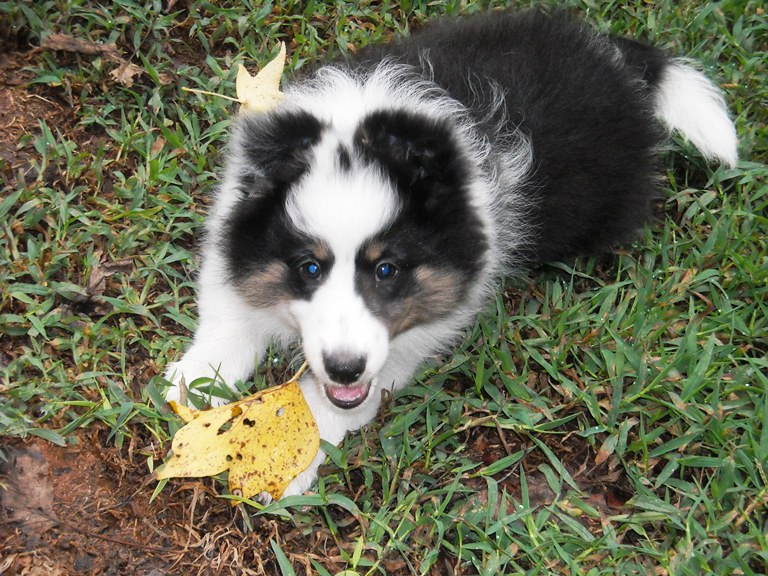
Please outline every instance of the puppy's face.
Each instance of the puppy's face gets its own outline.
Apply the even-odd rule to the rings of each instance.
[[[353,130],[342,131],[308,113],[280,112],[244,118],[234,143],[238,148],[238,198],[232,205],[222,237],[231,278],[244,298],[256,307],[284,306],[300,334],[304,352],[319,385],[332,403],[346,410],[361,405],[375,387],[392,385],[381,380],[393,338],[417,326],[442,319],[464,303],[471,282],[481,268],[488,247],[478,217],[469,202],[469,167],[447,124],[404,112],[378,111],[363,116]]]

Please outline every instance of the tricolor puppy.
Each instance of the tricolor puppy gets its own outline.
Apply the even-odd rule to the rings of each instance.
[[[648,219],[659,180],[659,155],[671,128],[680,132],[708,158],[733,166],[737,159],[735,130],[719,90],[689,63],[632,40],[601,35],[570,19],[533,13],[496,12],[468,18],[440,20],[409,38],[362,50],[350,60],[322,67],[290,85],[277,109],[260,114],[240,114],[230,139],[223,179],[208,219],[199,278],[199,324],[192,347],[166,371],[174,385],[167,398],[178,398],[180,381],[215,376],[230,384],[249,377],[270,343],[285,345],[300,341],[312,372],[301,383],[323,439],[333,443],[373,419],[383,391],[403,388],[424,359],[451,347],[487,301],[501,277],[534,263],[597,251],[632,238]],[[321,452],[313,465],[289,486],[286,495],[308,489],[324,456]]]

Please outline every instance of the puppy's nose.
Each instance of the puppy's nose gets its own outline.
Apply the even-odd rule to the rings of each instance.
[[[324,367],[330,379],[339,384],[351,384],[357,381],[364,371],[366,364],[366,357],[344,353],[339,353],[331,354],[323,353],[323,357]]]

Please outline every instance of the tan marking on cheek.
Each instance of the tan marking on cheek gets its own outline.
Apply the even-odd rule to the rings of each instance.
[[[416,270],[415,275],[420,291],[424,291],[426,295],[426,300],[433,312],[441,315],[452,311],[464,293],[465,278],[455,270],[434,268],[427,266],[422,266]]]
[[[421,266],[413,273],[416,284],[414,292],[402,301],[397,311],[390,319],[390,328],[394,336],[419,324],[437,319],[451,312],[458,304],[465,293],[463,276],[454,270],[437,268],[428,266]]]
[[[272,262],[263,269],[248,276],[241,285],[241,291],[250,303],[258,307],[269,307],[277,305],[290,299],[290,290],[287,284],[287,266],[279,262]]]

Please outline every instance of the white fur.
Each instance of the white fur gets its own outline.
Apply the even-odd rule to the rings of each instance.
[[[360,245],[383,228],[397,212],[398,202],[395,193],[377,171],[370,168],[358,168],[347,173],[339,171],[335,165],[336,151],[340,143],[352,150],[352,137],[340,134],[334,130],[328,132],[316,147],[312,166],[306,176],[300,181],[287,200],[287,211],[293,222],[299,229],[308,233],[313,237],[322,238],[331,248],[335,259],[349,260],[353,259]]]
[[[290,309],[300,328],[304,353],[317,378],[328,384],[331,379],[326,375],[323,360],[323,354],[348,354],[366,358],[366,368],[359,380],[364,383],[370,383],[378,374],[387,359],[389,351],[389,338],[386,326],[369,311],[362,298],[354,289],[354,261],[336,262],[329,276],[308,301],[298,300],[291,302]]]
[[[658,116],[671,128],[680,132],[708,159],[718,159],[732,168],[738,160],[736,130],[727,110],[721,91],[689,62],[682,59],[677,59],[669,64],[664,70],[656,96],[656,107]]]

